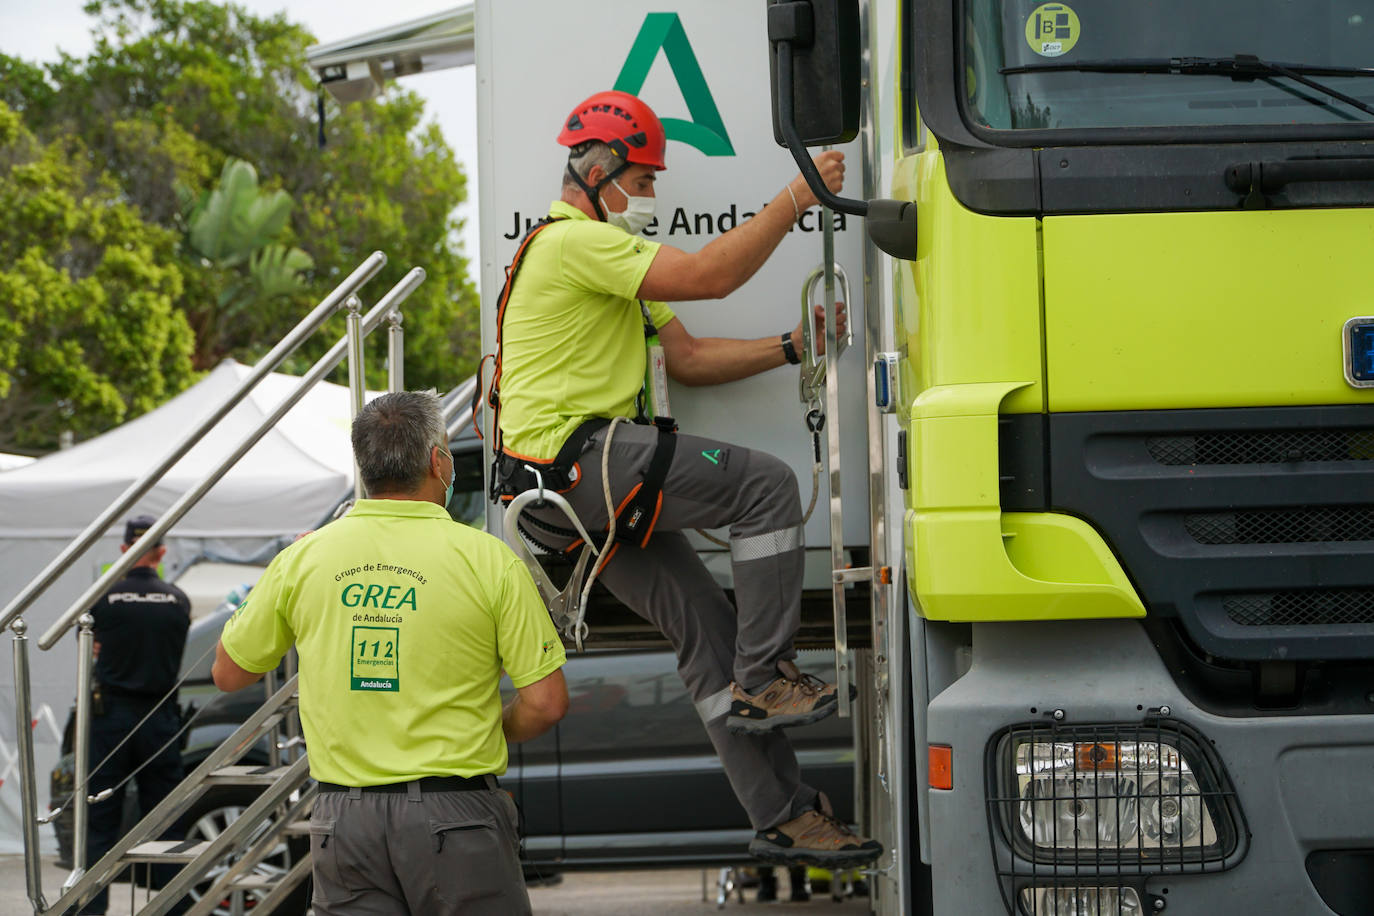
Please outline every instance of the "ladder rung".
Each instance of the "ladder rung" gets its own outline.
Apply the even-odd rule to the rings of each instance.
[[[241,764],[223,767],[215,771],[205,778],[208,785],[272,785],[288,771],[288,766],[273,767],[266,765],[245,765]]]
[[[192,861],[210,846],[210,841],[162,840],[144,842],[131,848],[122,858],[124,862],[183,863]]]
[[[284,835],[299,836],[305,836],[310,834],[310,821],[303,819],[290,822],[283,829]]]
[[[864,567],[837,569],[832,572],[832,582],[839,583],[868,581],[873,578],[874,570],[871,566]]]

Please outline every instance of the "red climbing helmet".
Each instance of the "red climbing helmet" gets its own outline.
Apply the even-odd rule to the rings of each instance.
[[[560,145],[571,147],[590,141],[606,142],[615,154],[627,162],[652,166],[656,170],[665,170],[664,157],[666,138],[662,123],[646,103],[628,93],[611,90],[596,93],[575,107],[566,120],[557,141]]]

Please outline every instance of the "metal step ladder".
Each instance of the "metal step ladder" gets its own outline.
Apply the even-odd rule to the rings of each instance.
[[[885,856],[868,871],[875,914],[910,913],[908,893],[912,851],[908,849],[909,789],[900,723],[909,722],[902,682],[906,621],[891,612],[895,591],[889,551],[890,531],[885,481],[897,472],[888,464],[884,415],[895,412],[899,398],[896,354],[879,352],[885,325],[876,248],[866,244],[858,314],[844,270],[835,262],[832,212],[822,208],[823,262],[808,277],[802,288],[804,343],[799,392],[814,439],[817,463],[821,457],[821,432],[826,433],[829,506],[829,533],[838,715],[856,717],[856,807],[871,834],[885,845]],[[866,373],[864,413],[845,421],[861,423],[867,435],[867,500],[869,511],[868,564],[858,567],[847,562],[841,490],[841,422],[839,361],[851,343],[854,324],[863,323],[866,362],[874,371]],[[868,583],[872,649],[850,654],[845,588],[853,583]],[[817,357],[811,316],[818,291],[826,316],[824,357]],[[875,196],[877,179],[868,156],[863,156],[865,199]],[[837,333],[837,300],[849,311],[846,334]],[[859,686],[857,705],[850,702],[852,687]]]
[[[302,748],[291,762],[279,762],[284,747],[276,743],[276,735],[295,713],[298,698],[296,677],[292,677],[103,857],[84,872],[74,870],[54,905],[40,911],[41,916],[71,912],[113,881],[126,866],[139,863],[183,865],[180,871],[163,888],[152,890],[146,904],[135,912],[141,916],[159,916],[190,893],[225,857],[235,857],[227,869],[205,890],[187,912],[189,916],[208,916],[225,900],[249,891],[269,892],[252,906],[254,914],[269,914],[309,874],[309,855],[302,856],[285,875],[272,882],[252,870],[273,853],[285,836],[308,833],[308,815],[319,788],[309,780],[308,760]],[[263,791],[230,825],[211,840],[181,841],[156,839],[209,790],[219,786],[262,787]],[[260,766],[238,762],[266,736],[272,742],[274,763]]]
[[[803,338],[798,396],[807,410],[807,421],[814,435],[826,432],[831,579],[835,642],[836,685],[839,717],[851,715],[851,687],[854,683],[848,644],[848,627],[845,589],[850,583],[871,582],[876,574],[873,565],[854,568],[845,561],[841,476],[841,425],[839,361],[852,342],[852,333],[856,316],[848,314],[845,335],[838,334],[838,303],[843,303],[847,313],[852,302],[849,283],[844,270],[835,260],[833,226],[830,210],[822,208],[823,262],[809,274],[803,285],[801,299]],[[825,312],[825,355],[817,357],[812,309],[814,304],[822,304]],[[819,288],[823,296],[819,303],[812,302]]]

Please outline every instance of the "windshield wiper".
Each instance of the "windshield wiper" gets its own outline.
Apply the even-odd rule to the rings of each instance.
[[[1374,68],[1342,67],[1266,61],[1254,55],[1238,54],[1232,57],[1123,58],[1041,63],[1001,68],[999,72],[1006,75],[1057,71],[1123,73],[1158,73],[1226,77],[1240,81],[1276,76],[1283,76],[1374,116],[1374,106],[1309,78],[1311,76],[1374,77]]]

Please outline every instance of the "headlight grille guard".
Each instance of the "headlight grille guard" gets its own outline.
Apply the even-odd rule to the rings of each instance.
[[[1135,888],[1144,912],[1152,912],[1153,896],[1146,893],[1145,882],[1154,877],[1220,872],[1238,865],[1249,847],[1249,830],[1228,773],[1209,741],[1189,725],[1151,710],[1141,722],[1076,725],[1054,720],[1018,724],[1002,729],[988,741],[985,764],[988,829],[1003,902],[1012,916],[1054,916],[1054,912],[1025,906],[1027,888],[1078,887]],[[1059,824],[1092,824],[1099,846],[1074,840],[1083,832],[1068,826],[1061,836]],[[1093,916],[1130,916],[1136,909],[1102,904]],[[1131,804],[1117,802],[1122,796],[1135,799]],[[1110,789],[1124,787],[1119,796]]]

